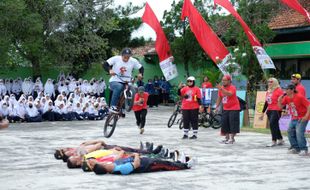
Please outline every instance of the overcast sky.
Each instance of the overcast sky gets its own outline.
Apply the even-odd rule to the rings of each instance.
[[[134,6],[135,5],[141,5],[146,2],[148,2],[150,6],[153,10],[159,20],[162,20],[163,14],[165,10],[169,10],[171,9],[171,5],[173,1],[174,0],[116,0],[114,1],[116,5],[125,5],[130,2],[132,2]],[[142,24],[142,25],[138,31],[133,32],[133,37],[138,37],[143,36],[147,39],[151,37],[151,38],[155,39],[156,38],[156,34],[155,33],[148,25],[144,24]],[[136,16],[139,17],[140,17],[143,15],[144,9],[142,9],[142,10],[138,12]],[[176,0],[176,2],[179,2],[179,0]]]

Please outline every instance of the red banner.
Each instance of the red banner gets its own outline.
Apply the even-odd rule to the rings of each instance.
[[[226,47],[207,23],[200,14],[191,2],[190,0],[184,0],[184,4],[183,5],[181,19],[184,20],[186,16],[187,17],[189,21],[191,30],[194,34],[195,35],[198,42],[203,49],[215,63],[219,63],[223,60],[227,61],[227,59],[230,54]],[[223,68],[218,64],[219,67],[222,72],[225,73],[225,69]]]
[[[214,3],[220,5],[226,9],[229,12],[238,20],[247,36],[252,46],[252,47],[262,69],[275,69],[275,67],[272,60],[271,59],[267,54],[265,50],[263,49],[261,44],[255,35],[237,12],[231,3],[227,0],[214,0]]]
[[[142,21],[150,26],[156,32],[157,38],[156,36],[155,48],[157,53],[159,57],[160,62],[170,57],[171,57],[170,47],[168,41],[162,28],[156,16],[151,8],[148,3],[146,3],[145,10],[145,11],[142,17]]]
[[[259,41],[255,35],[244,21],[234,8],[231,3],[227,0],[214,0],[214,3],[220,5],[226,9],[229,12],[239,21],[245,32],[252,46],[262,46]]]
[[[304,8],[302,6],[297,0],[281,0],[282,2],[283,3],[290,7],[291,8],[297,11],[301,14],[305,16],[308,22],[310,23],[310,15],[308,11]]]

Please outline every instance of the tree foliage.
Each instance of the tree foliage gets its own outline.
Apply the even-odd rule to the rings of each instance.
[[[47,68],[52,65],[57,65],[72,71],[75,76],[81,76],[90,66],[93,63],[99,62],[106,58],[110,53],[112,48],[120,49],[123,44],[128,44],[130,40],[131,31],[139,26],[141,22],[136,19],[131,19],[127,16],[142,8],[129,4],[125,7],[115,7],[112,0],[2,0],[0,3],[0,61],[3,66],[13,65],[10,63],[21,61],[30,63],[33,69],[33,75],[37,76],[41,74],[41,68]]]
[[[227,12],[223,14],[223,8],[219,7],[214,9],[213,4],[213,0],[195,0],[194,5],[207,22],[218,35],[226,46],[230,49],[234,57],[234,61],[240,65],[242,69],[242,73],[251,80],[249,88],[253,88],[252,84],[262,79],[264,73],[262,71],[254,54],[251,46],[245,34],[238,21],[230,15],[227,16]],[[180,19],[180,17],[183,1],[177,3],[174,1],[170,12],[165,11],[164,16],[163,25],[172,47],[173,53],[177,60],[185,63],[185,70],[188,63],[195,68],[206,68],[201,72],[201,76],[216,72],[220,72],[200,47],[197,41],[190,30],[187,22],[183,23]],[[232,1],[241,16],[260,40],[262,44],[270,42],[274,36],[273,32],[268,27],[268,23],[271,17],[278,7],[278,3],[274,1],[254,0],[240,0],[238,1]],[[235,47],[239,49],[239,51],[234,52]],[[213,76],[218,77],[218,73]]]

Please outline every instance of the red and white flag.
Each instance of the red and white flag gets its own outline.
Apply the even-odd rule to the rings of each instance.
[[[190,0],[184,0],[184,4],[183,5],[181,19],[184,20],[186,16],[187,17],[189,21],[191,30],[194,34],[198,42],[203,49],[209,56],[217,65],[222,72],[222,73],[227,74],[228,74],[227,67],[227,63],[230,59],[231,58],[231,54],[230,53],[222,42],[200,14],[194,6]]]
[[[145,10],[145,11],[142,17],[142,21],[147,24],[156,32],[156,36],[155,49],[158,55],[160,63],[160,66],[166,79],[166,80],[170,80],[174,78],[178,75],[177,72],[176,66],[172,63],[173,58],[170,50],[170,46],[163,30],[156,16],[151,8],[148,3],[146,3]]]
[[[275,69],[274,63],[263,48],[261,44],[258,39],[242,18],[237,12],[231,3],[227,0],[214,0],[215,5],[217,4],[222,6],[223,7],[229,12],[239,21],[247,36],[249,41],[250,42],[259,62],[262,69]]]
[[[290,7],[291,8],[297,11],[301,14],[305,16],[308,22],[310,23],[310,15],[308,11],[304,8],[302,6],[297,0],[281,0],[282,2],[283,3]]]

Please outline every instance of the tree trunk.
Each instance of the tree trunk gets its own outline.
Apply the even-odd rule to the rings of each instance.
[[[36,57],[32,57],[30,61],[31,61],[32,65],[32,75],[34,81],[37,77],[42,77],[41,74],[41,69],[39,59]]]

